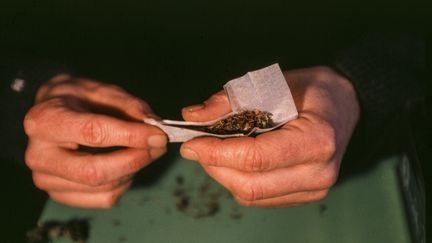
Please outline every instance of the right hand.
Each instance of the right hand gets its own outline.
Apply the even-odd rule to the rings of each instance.
[[[337,180],[342,159],[360,115],[360,109],[354,87],[347,79],[328,67],[314,67],[283,72],[291,90],[299,114],[298,118],[287,123],[278,129],[252,137],[229,138],[223,139],[212,137],[204,137],[196,138],[182,144],[181,153],[184,158],[198,162],[210,176],[228,189],[239,203],[246,206],[265,207],[288,207],[324,199]],[[225,92],[220,92],[213,96],[202,104],[183,109],[183,117],[188,121],[208,121],[230,112],[230,106],[228,98]]]
[[[165,153],[167,140],[165,134],[157,128],[146,124],[142,122],[144,117],[153,116],[151,109],[144,101],[129,94],[119,87],[84,79],[74,79],[68,75],[61,74],[53,78],[41,87],[38,91],[35,104],[27,113],[24,120],[24,127],[29,139],[25,157],[27,166],[32,170],[34,184],[39,188],[46,191],[53,200],[75,207],[94,208],[108,208],[113,206],[119,198],[131,185],[133,175],[139,170]],[[122,147],[111,152],[99,153],[89,153],[82,150],[83,146],[95,148]]]

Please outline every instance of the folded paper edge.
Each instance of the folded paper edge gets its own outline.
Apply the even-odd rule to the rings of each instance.
[[[227,134],[225,135],[209,133],[186,128],[178,127],[171,125],[165,125],[156,120],[155,120],[151,118],[144,118],[144,122],[150,125],[152,125],[156,126],[162,130],[167,134],[170,143],[171,142],[185,142],[194,138],[208,136],[220,138],[225,138],[244,137],[245,135],[240,133],[236,134]]]

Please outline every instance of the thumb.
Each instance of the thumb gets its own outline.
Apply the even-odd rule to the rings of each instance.
[[[231,109],[228,98],[224,90],[221,91],[213,95],[208,99],[201,104],[199,104],[183,108],[182,113],[184,120],[189,121],[203,122],[215,119],[232,111]]]

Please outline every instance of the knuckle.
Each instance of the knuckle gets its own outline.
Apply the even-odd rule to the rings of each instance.
[[[101,123],[95,118],[89,118],[84,124],[82,128],[82,136],[85,142],[92,145],[99,145],[103,144],[106,139],[106,134],[103,129]]]
[[[264,198],[263,197],[263,192],[261,187],[259,184],[252,182],[245,182],[247,183],[243,183],[236,188],[234,189],[234,193],[236,196],[244,201],[250,202]]]
[[[318,136],[315,140],[317,144],[316,143],[316,148],[318,148],[318,154],[317,154],[320,159],[324,161],[329,161],[333,158],[336,153],[336,136],[335,131],[331,126],[327,125],[322,128],[319,133]]]
[[[117,181],[112,181],[114,182],[110,182],[101,186],[95,187],[94,189],[98,191],[105,192],[109,192],[115,189],[119,186],[119,182]]]
[[[129,132],[126,135],[126,137],[128,145],[133,146],[135,145],[135,147],[138,141],[143,141],[142,140],[142,139],[140,140],[140,138],[138,134],[139,133]]]
[[[35,119],[31,113],[29,112],[25,115],[23,125],[24,125],[24,129],[25,133],[29,136],[32,136],[34,133],[36,129],[36,124]]]
[[[34,169],[37,167],[38,163],[38,161],[36,153],[34,149],[28,148],[27,148],[24,156],[25,158],[25,162],[27,166],[28,167],[33,170]]]
[[[136,156],[132,158],[131,158],[128,164],[129,168],[128,169],[133,172],[140,170],[143,166],[144,164],[145,158],[144,158],[140,156]],[[148,153],[147,151],[146,153]]]
[[[46,189],[45,188],[45,185],[42,179],[35,173],[33,173],[32,176],[33,184],[38,188],[42,190]]]
[[[80,179],[83,184],[90,186],[95,187],[103,185],[104,181],[104,177],[101,171],[97,169],[94,165],[89,164],[89,165],[84,166],[80,175],[81,178]]]
[[[90,79],[84,78],[78,78],[73,81],[81,87],[89,91],[93,91],[97,89],[97,88],[102,84],[98,82]]]
[[[259,149],[258,150],[256,146],[251,146],[247,148],[246,149],[246,155],[243,164],[245,165],[243,166],[246,171],[255,172],[256,172],[268,169],[268,164],[265,164],[263,157]]]
[[[328,79],[330,72],[330,68],[329,68],[325,66],[318,66],[320,67],[316,67],[315,70],[314,74],[315,76],[314,78],[317,80],[324,80]]]
[[[82,80],[83,84],[84,83],[88,90],[90,90],[94,92],[100,93],[102,92],[110,86],[112,85],[110,84],[105,84],[97,81],[87,80]],[[114,86],[113,84],[112,86]]]
[[[42,133],[46,130],[46,126],[47,122],[52,122],[58,115],[58,111],[62,112],[65,105],[65,102],[63,98],[53,98],[38,104],[34,106],[28,111],[24,117],[23,122],[24,130],[26,134],[30,137],[35,135],[38,133]]]
[[[330,188],[337,182],[338,176],[337,170],[333,169],[327,169],[327,171],[326,171],[321,179],[321,188]]]
[[[135,97],[131,97],[127,99],[126,104],[127,107],[131,107],[136,109],[149,108],[147,104],[146,106],[146,103]]]
[[[236,198],[236,202],[241,205],[247,207],[251,207],[255,206],[255,202],[254,201],[250,201],[239,199]]]
[[[30,136],[34,135],[37,131],[38,130],[37,126],[41,113],[39,107],[40,106],[36,106],[32,108],[26,113],[23,123],[24,127],[24,130],[27,135]]]
[[[111,208],[115,206],[120,196],[119,194],[113,191],[111,191],[104,194],[101,200],[101,207],[104,208]]]
[[[208,152],[207,155],[208,156],[206,160],[207,163],[206,164],[214,166],[219,166],[220,162],[219,162],[221,155],[220,157],[220,153],[218,149],[215,148],[217,147],[211,147]]]
[[[311,201],[319,201],[323,200],[328,196],[329,190],[321,190],[323,191],[316,192]]]

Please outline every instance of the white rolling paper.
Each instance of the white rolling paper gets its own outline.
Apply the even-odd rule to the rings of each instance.
[[[288,85],[278,64],[272,65],[255,71],[249,72],[243,76],[228,82],[224,85],[224,89],[228,97],[232,112],[212,121],[204,122],[194,122],[163,120],[157,120],[150,118],[145,118],[144,122],[158,127],[164,131],[168,136],[170,142],[184,142],[196,137],[207,136],[220,137],[218,138],[238,137],[261,133],[273,130],[292,120],[297,118],[298,113]],[[248,134],[234,134],[224,135],[209,133],[192,129],[195,127],[206,127],[233,114],[246,110],[256,110],[265,111],[271,113],[274,125],[270,128],[262,129],[256,128]]]

